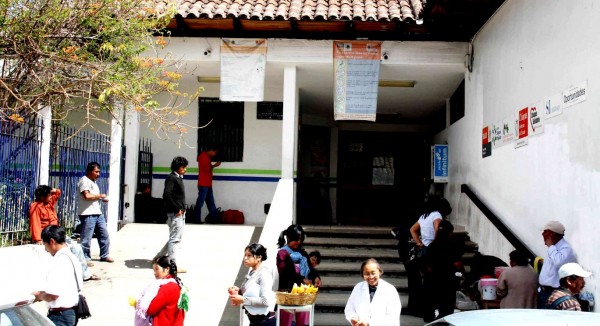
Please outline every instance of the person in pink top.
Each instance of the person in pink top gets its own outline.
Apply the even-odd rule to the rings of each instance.
[[[207,146],[205,150],[200,153],[197,158],[198,164],[198,195],[195,206],[195,210],[194,223],[201,224],[201,209],[205,201],[210,214],[213,218],[217,217],[217,209],[215,204],[212,185],[213,175],[213,168],[220,166],[221,162],[220,161],[212,162],[218,153],[218,149],[213,146]]]

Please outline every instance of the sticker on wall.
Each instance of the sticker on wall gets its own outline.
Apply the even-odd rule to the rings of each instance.
[[[563,100],[563,108],[567,108],[578,103],[580,103],[586,100],[587,90],[587,80],[577,85],[566,90],[562,92]]]
[[[515,138],[515,121],[514,117],[510,116],[512,117],[507,117],[503,119],[502,124],[502,142],[504,145],[509,144],[513,142]]]
[[[490,141],[490,133],[489,126],[485,126],[482,130],[482,158],[486,157],[491,156],[492,152],[492,144]]]
[[[528,144],[529,118],[528,119],[529,113],[529,107],[524,108],[517,111],[517,131],[518,137],[515,142],[515,148],[519,148]]]
[[[554,95],[549,97],[544,100],[544,118],[547,119],[552,118],[558,115],[562,114],[562,94],[556,94]]]
[[[529,136],[532,136],[543,133],[544,129],[543,105],[545,104],[541,101],[529,106],[528,119],[529,131]]]
[[[490,131],[490,135],[492,144],[492,148],[497,148],[502,146],[506,144],[502,141],[503,133],[503,125],[502,121],[498,121],[493,124],[492,123],[492,127]]]

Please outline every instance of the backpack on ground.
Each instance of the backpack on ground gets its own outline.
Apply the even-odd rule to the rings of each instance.
[[[209,213],[205,218],[205,222],[208,224],[219,224],[223,223],[222,218],[223,213],[221,209],[221,207],[218,207],[216,211],[217,211],[216,214],[213,214]]]
[[[223,223],[228,224],[244,224],[244,215],[242,211],[230,209],[223,212],[221,218]]]

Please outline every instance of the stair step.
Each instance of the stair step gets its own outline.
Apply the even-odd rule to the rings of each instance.
[[[348,326],[349,322],[345,319],[345,315],[342,313],[318,313],[315,317],[314,326]],[[422,326],[424,323],[422,317],[416,317],[408,315],[401,315],[401,320],[400,325],[405,326]]]
[[[357,283],[358,283],[364,280],[358,274],[355,276],[332,276],[323,278],[323,284],[318,291],[322,292],[344,290],[347,291],[351,291]],[[386,277],[385,280],[396,287],[400,292],[406,292],[408,287],[407,283],[407,279],[403,277]]]
[[[353,262],[322,261],[318,266],[317,269],[319,273],[324,275],[328,273],[352,273],[360,276],[360,264]],[[383,262],[380,264],[386,275],[397,274],[405,274],[405,268],[403,264],[395,263],[389,263]]]
[[[319,249],[323,262],[329,259],[340,260],[354,260],[363,261],[370,258],[374,258],[378,260],[385,261],[399,262],[399,258],[397,250],[393,249],[365,248],[358,249],[346,248],[339,248],[335,249]],[[313,248],[306,247],[306,252],[311,252]],[[359,263],[357,268],[361,268]]]
[[[344,238],[322,237],[308,237],[304,243],[305,247],[371,247],[383,248],[381,247],[390,248],[397,248],[398,240],[395,239],[390,235],[389,239],[377,238]]]
[[[321,236],[324,237],[328,237],[331,235],[335,235],[335,237],[376,238],[387,238],[391,237],[391,227],[387,227],[343,226],[303,226],[304,229],[307,235],[307,240],[313,237]]]
[[[316,310],[323,308],[339,307],[344,308],[351,293],[347,292],[348,293],[319,293],[316,302]],[[403,308],[407,306],[408,300],[408,293],[399,293]]]

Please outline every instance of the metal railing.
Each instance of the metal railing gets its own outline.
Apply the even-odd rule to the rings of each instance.
[[[532,264],[536,256],[509,228],[502,222],[496,214],[492,212],[489,208],[469,186],[465,184],[461,184],[461,192],[465,194],[488,219],[496,228],[511,244],[515,249],[520,251],[526,254]]]

